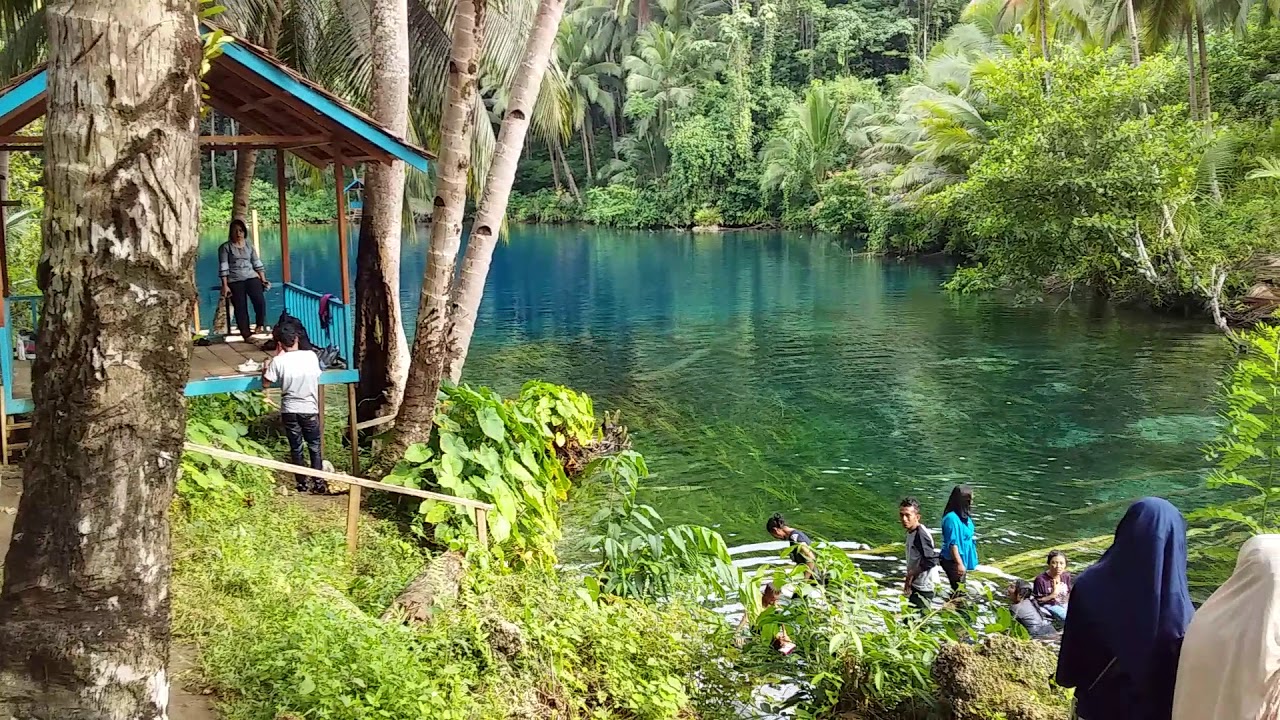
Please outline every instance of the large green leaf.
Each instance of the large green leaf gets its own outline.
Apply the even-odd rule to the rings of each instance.
[[[479,423],[483,432],[490,438],[498,442],[502,442],[505,438],[505,424],[494,408],[490,406],[485,406],[476,413],[477,420]]]

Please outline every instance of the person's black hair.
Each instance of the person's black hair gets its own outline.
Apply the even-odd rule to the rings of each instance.
[[[1050,551],[1046,559],[1046,565],[1050,564],[1057,557],[1062,557],[1066,562],[1067,557],[1063,551],[1055,549]]]
[[[954,512],[962,521],[968,521],[971,515],[972,508],[973,494],[972,489],[967,485],[957,485],[953,489],[946,504],[943,515]]]
[[[229,224],[228,231],[228,241],[234,241],[234,230],[238,225],[247,241],[249,233],[246,225],[244,221],[238,218],[234,218]]]
[[[293,347],[299,343],[300,336],[296,328],[288,325],[278,326],[276,330],[277,338],[277,342],[283,347],[288,348]]]
[[[1026,600],[1032,596],[1033,590],[1032,584],[1022,579],[1018,579],[1010,583],[1015,590],[1015,596],[1018,601]]]
[[[912,496],[907,496],[900,501],[899,506],[900,509],[913,508],[919,513],[920,507],[918,500]]]
[[[780,513],[775,513],[766,521],[766,531],[771,533],[786,526],[786,521]]]

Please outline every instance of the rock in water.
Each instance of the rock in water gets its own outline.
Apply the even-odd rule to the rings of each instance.
[[[943,646],[933,664],[932,675],[938,687],[937,700],[954,720],[988,720],[993,717],[1008,720],[1066,720],[1070,714],[1069,702],[1064,692],[1051,684],[1056,667],[1056,656],[1052,649],[1037,642],[1020,640],[1004,635],[987,636],[979,645],[954,643]]]
[[[452,551],[437,556],[430,561],[427,566],[402,592],[384,613],[381,619],[386,620],[402,617],[409,622],[424,623],[430,621],[436,607],[458,596],[466,570],[465,557],[457,552]]]

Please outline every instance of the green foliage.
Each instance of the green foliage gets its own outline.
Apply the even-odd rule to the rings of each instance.
[[[194,515],[230,504],[234,506],[262,499],[270,495],[274,482],[272,474],[261,468],[190,451],[182,454],[176,486],[178,498]],[[196,398],[189,403],[186,440],[195,444],[260,457],[270,457],[270,453],[260,444],[248,438],[248,423],[266,410],[260,394],[238,393],[233,395]]]
[[[818,230],[843,235],[845,244],[864,242],[869,235],[872,203],[862,178],[854,171],[845,171],[832,176],[819,186],[818,193],[821,198],[811,209],[813,226]]]
[[[551,566],[555,560],[555,544],[559,537],[558,505],[566,498],[570,483],[557,453],[570,445],[587,446],[598,438],[598,427],[589,398],[564,387],[530,381],[515,400],[505,401],[489,388],[472,388],[466,385],[446,387],[430,445],[413,444],[384,483],[434,491],[493,504],[496,509],[487,517],[491,551],[496,560],[523,565]],[[475,516],[452,504],[428,500],[421,502],[414,526],[422,533],[429,524],[436,542],[448,546],[468,547],[475,537]]]
[[[600,604],[582,597],[580,580],[536,568],[499,576],[473,569],[459,597],[425,625],[413,627],[378,619],[403,587],[422,570],[427,557],[391,523],[364,518],[357,557],[347,561],[341,513],[309,510],[270,493],[271,473],[248,467],[252,478],[229,472],[239,487],[221,490],[224,502],[208,502],[214,492],[192,483],[179,483],[180,511],[174,514],[173,633],[199,647],[202,677],[223,699],[220,715],[231,720],[269,720],[290,715],[321,718],[425,717],[459,720],[483,717],[627,718],[673,720],[691,715],[696,689],[690,681],[707,658],[723,656],[728,638],[718,619],[696,606],[674,602],[658,607],[622,599]],[[193,438],[252,451],[239,430],[217,414],[228,408],[212,404],[194,407]],[[549,404],[531,400],[532,411],[582,437],[581,402],[562,408],[563,396]],[[515,627],[519,638],[514,647],[493,642],[498,626]],[[236,492],[254,490],[253,500]]]
[[[337,216],[335,189],[329,187],[322,187],[314,190],[294,187],[287,191],[288,214],[290,223],[311,224],[332,222]],[[231,189],[205,188],[201,194],[201,226],[206,227],[225,227],[231,220],[233,197]],[[255,178],[251,184],[250,197],[250,208],[256,209],[261,222],[273,224],[279,223],[278,195],[273,185],[264,180]]]
[[[509,199],[508,217],[511,222],[528,223],[562,224],[578,220],[582,212],[581,206],[571,194],[548,189],[542,189],[528,195],[513,192]]]
[[[1276,67],[1280,66],[1280,27],[1273,25],[1251,28],[1248,33],[1238,36],[1225,34],[1214,37],[1209,47],[1209,65],[1213,106],[1217,113],[1232,119],[1269,122],[1280,118],[1280,85],[1274,75]]]
[[[712,206],[699,208],[694,214],[694,225],[701,227],[715,227],[721,225],[724,220],[719,208]]]
[[[1224,384],[1219,398],[1224,426],[1219,438],[1207,448],[1207,456],[1217,465],[1206,481],[1211,489],[1242,488],[1255,498],[1253,503],[1211,506],[1192,513],[1193,520],[1206,520],[1230,526],[1243,527],[1253,534],[1274,533],[1280,526],[1277,516],[1280,511],[1280,327],[1265,325],[1240,334],[1238,339],[1242,353]]]
[[[1051,278],[1064,285],[1085,284],[1119,294],[1149,293],[1148,284],[1171,282],[1175,292],[1191,290],[1191,280],[1182,275],[1181,257],[1197,249],[1188,234],[1169,230],[1168,215],[1188,204],[1196,193],[1201,134],[1179,107],[1167,105],[1177,80],[1176,67],[1155,57],[1135,69],[1115,62],[1108,54],[1063,52],[1052,64],[1053,95],[1043,94],[1044,62],[1011,57],[977,80],[991,103],[1005,109],[1006,116],[995,124],[995,135],[968,173],[968,179],[945,190],[936,201],[972,234],[972,255],[992,278],[1004,284],[1035,286]],[[1158,265],[1148,269],[1146,258]]]
[[[687,590],[695,599],[710,591],[722,594],[739,585],[738,574],[732,565],[725,542],[719,534],[705,527],[686,525],[664,527],[662,519],[652,507],[636,500],[640,483],[649,473],[639,453],[627,451],[599,460],[599,467],[610,479],[615,500],[599,511],[590,523],[600,533],[587,538],[589,550],[601,558],[594,576],[588,579],[588,592],[594,599],[603,594],[623,597],[667,599]]]

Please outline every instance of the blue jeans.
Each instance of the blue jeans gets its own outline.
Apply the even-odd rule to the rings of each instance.
[[[1051,616],[1060,622],[1065,622],[1067,615],[1067,606],[1059,604],[1053,605],[1042,606]]]

